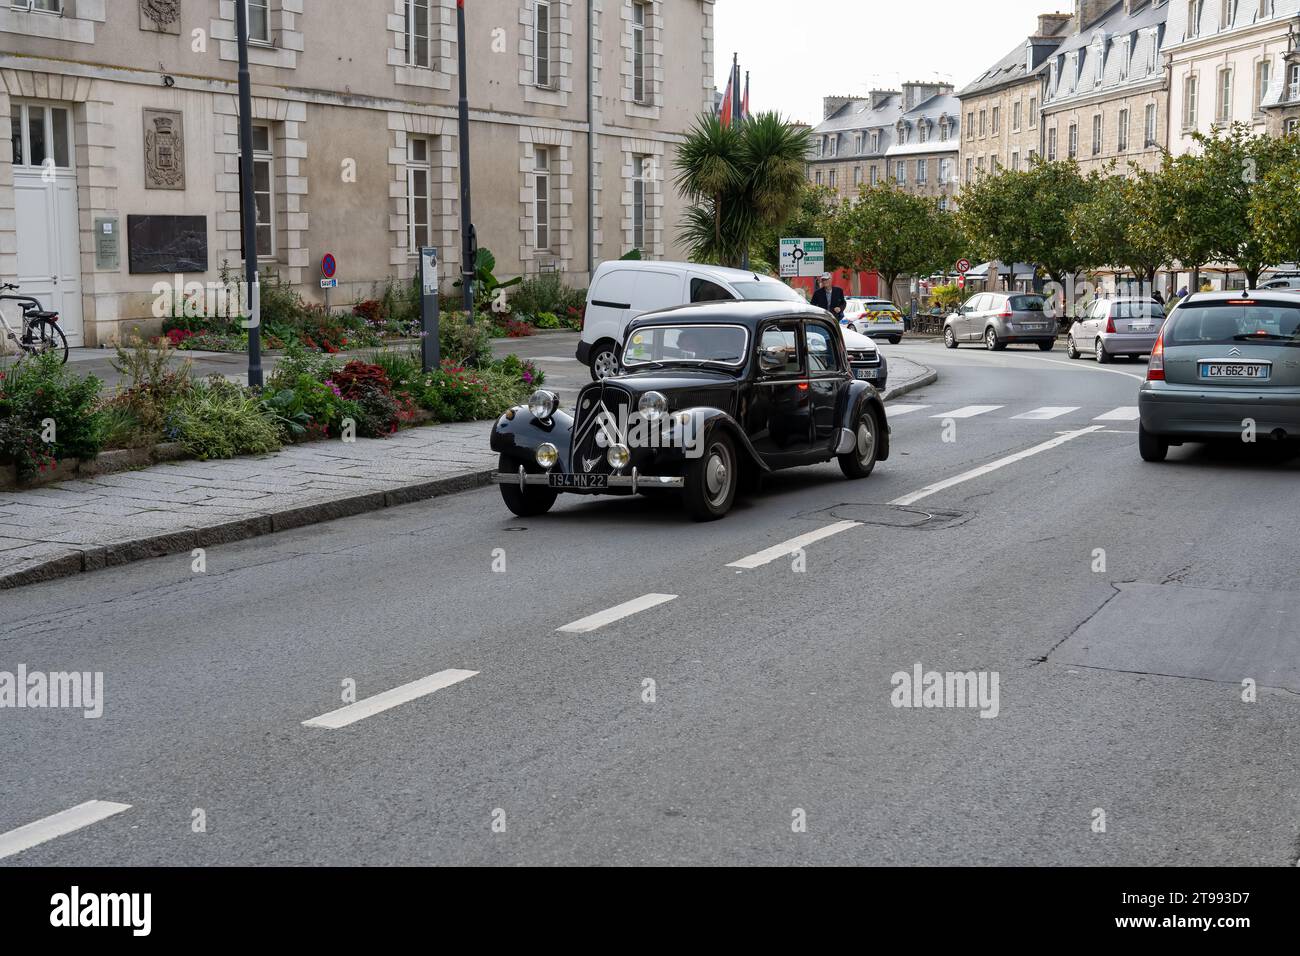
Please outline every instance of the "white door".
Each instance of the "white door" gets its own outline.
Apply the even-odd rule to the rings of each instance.
[[[60,324],[71,346],[83,345],[79,213],[70,110],[65,107],[14,101],[10,125],[13,135],[17,248],[17,275],[11,280],[20,286],[20,294],[31,296],[60,315]]]

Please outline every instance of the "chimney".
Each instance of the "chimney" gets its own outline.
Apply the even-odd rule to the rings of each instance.
[[[1065,33],[1072,19],[1072,15],[1068,13],[1050,13],[1039,15],[1035,37],[1054,37]]]
[[[951,83],[928,82],[907,82],[903,84],[903,111],[908,111],[933,96],[953,92],[954,88]]]
[[[823,119],[828,119],[850,102],[852,101],[852,97],[848,96],[828,96],[824,98],[824,114]]]
[[[1075,0],[1074,7],[1074,19],[1073,28],[1075,32],[1082,32],[1094,23],[1115,4],[1115,0]]]
[[[873,90],[870,92],[871,108],[873,111],[879,109],[884,102],[890,97],[900,95],[898,90]]]

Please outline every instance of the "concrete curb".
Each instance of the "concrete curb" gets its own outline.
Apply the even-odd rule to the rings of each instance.
[[[399,487],[290,508],[270,514],[253,516],[229,522],[77,550],[16,572],[0,574],[0,591],[162,556],[231,543],[488,486],[495,469],[484,469]],[[938,371],[922,366],[928,370],[919,378],[889,389],[882,395],[886,402],[937,381]]]
[[[15,572],[0,574],[0,591],[152,558],[230,543],[487,486],[495,469],[483,469],[381,491],[336,499],[218,524],[76,550]]]

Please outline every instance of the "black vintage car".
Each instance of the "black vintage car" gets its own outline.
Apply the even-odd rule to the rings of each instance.
[[[854,377],[838,327],[824,310],[786,302],[722,302],[676,308],[645,315],[628,325],[622,352],[623,373],[584,387],[572,415],[559,409],[557,395],[543,389],[533,395],[528,406],[510,409],[494,424],[490,447],[500,455],[498,482],[507,507],[518,516],[535,516],[549,511],[559,493],[630,494],[680,490],[689,513],[697,520],[721,519],[731,508],[738,490],[757,487],[764,473],[837,459],[847,478],[866,478],[889,454],[889,429],[884,405],[875,387]]]

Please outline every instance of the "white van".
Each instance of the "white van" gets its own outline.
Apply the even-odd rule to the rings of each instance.
[[[806,302],[799,293],[779,280],[747,271],[681,262],[619,261],[604,262],[598,267],[591,283],[577,358],[590,367],[593,380],[599,380],[618,372],[624,330],[631,320],[647,312],[694,303],[742,300]]]

